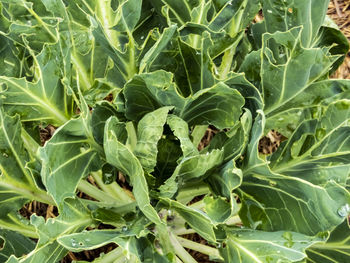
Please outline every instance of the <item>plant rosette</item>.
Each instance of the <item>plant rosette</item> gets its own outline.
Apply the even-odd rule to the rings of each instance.
[[[348,216],[350,211],[349,177],[350,171],[350,81],[329,78],[342,62],[349,48],[348,41],[326,14],[329,0],[176,0],[108,0],[104,1],[78,0],[2,0],[0,4],[0,236],[0,262],[24,262],[52,263],[61,261],[68,253],[93,250],[112,243],[114,249],[95,258],[93,262],[160,262],[197,263],[189,249],[204,254],[213,262],[340,262],[350,262],[350,252]],[[271,129],[277,130],[286,138],[275,152],[269,155],[259,154],[259,141]],[[27,218],[19,211],[33,200],[57,208],[57,214],[45,217],[34,214]],[[40,136],[40,131],[49,125],[54,133],[50,139]],[[188,234],[198,234],[205,242],[198,243],[188,238]],[[200,143],[209,127],[213,135],[206,143]]]

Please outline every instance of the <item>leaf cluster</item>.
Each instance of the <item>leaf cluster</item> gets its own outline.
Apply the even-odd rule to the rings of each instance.
[[[95,249],[111,243],[117,244],[117,248],[96,258],[94,262],[197,262],[185,249],[191,249],[207,255],[215,262],[350,262],[350,254],[348,217],[350,210],[350,81],[329,78],[341,63],[349,48],[348,41],[326,14],[329,0],[78,0],[1,0],[0,8],[0,261],[10,263],[20,262],[57,263],[68,253]],[[267,156],[259,153],[259,141],[270,129],[276,129],[287,138],[275,153]],[[19,212],[20,208],[33,201],[57,207],[58,216],[49,219],[33,214],[28,221]],[[54,136],[44,142],[40,136],[42,129],[49,125],[55,127]],[[207,243],[203,245],[182,237],[193,232],[199,234]],[[200,142],[208,129],[216,134],[204,147]],[[35,244],[30,238],[39,239]]]

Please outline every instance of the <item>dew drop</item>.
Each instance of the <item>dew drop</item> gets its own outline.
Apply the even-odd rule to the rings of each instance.
[[[272,14],[273,13],[272,10],[267,10],[268,13]]]
[[[72,248],[73,247],[77,247],[78,246],[78,242],[74,239],[69,240],[71,241]]]
[[[2,157],[8,158],[10,156],[8,154],[4,152],[2,155],[4,156]]]
[[[128,230],[127,226],[123,226],[122,228],[122,232],[123,230],[124,232]]]
[[[141,36],[140,39],[143,40],[144,38],[144,36]]]
[[[350,212],[350,208],[349,204],[347,204],[339,208],[337,212],[338,212],[338,215],[342,217],[346,217]]]

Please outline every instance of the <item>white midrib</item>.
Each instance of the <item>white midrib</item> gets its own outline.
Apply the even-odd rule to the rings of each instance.
[[[50,103],[46,102],[34,94],[29,91],[31,90],[23,88],[15,82],[10,79],[12,78],[6,78],[0,77],[0,79],[2,79],[10,83],[23,92],[41,104],[45,110],[49,112],[61,122],[64,123],[68,121],[68,118],[62,114],[61,114],[59,110],[52,105]]]

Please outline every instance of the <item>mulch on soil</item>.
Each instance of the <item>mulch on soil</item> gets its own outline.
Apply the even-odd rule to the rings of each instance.
[[[350,40],[350,1],[348,0],[331,0],[327,14],[334,20],[346,37]],[[344,62],[341,66],[333,76],[335,78],[346,79],[350,79],[350,53],[348,53],[347,57],[346,57]]]

